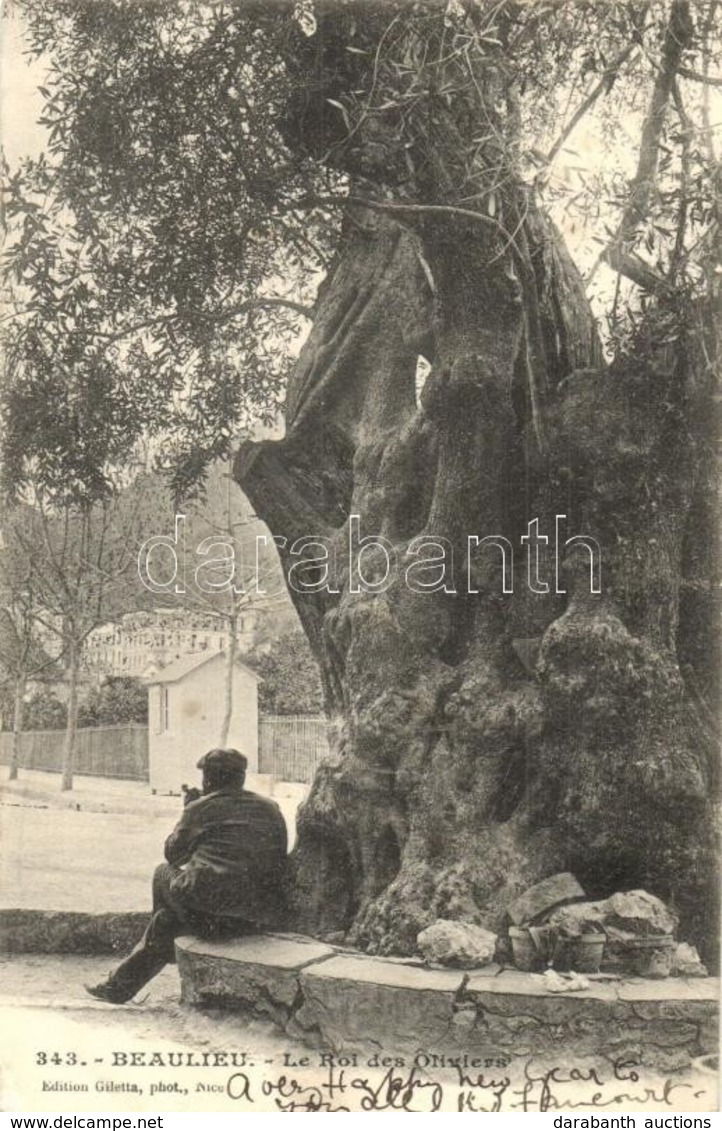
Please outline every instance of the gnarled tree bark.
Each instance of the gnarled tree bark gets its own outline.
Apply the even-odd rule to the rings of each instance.
[[[703,704],[712,676],[693,640],[701,609],[684,586],[697,559],[691,545],[700,513],[709,514],[709,447],[703,426],[713,378],[694,330],[663,342],[664,308],[656,310],[637,355],[606,369],[582,283],[559,237],[522,185],[511,176],[503,191],[489,186],[490,153],[464,176],[477,184],[470,206],[456,209],[449,186],[458,183],[454,154],[462,151],[476,112],[489,114],[500,79],[492,67],[475,84],[482,105],[451,108],[423,122],[427,146],[423,162],[413,140],[399,209],[378,186],[394,179],[388,131],[369,119],[344,141],[323,131],[323,83],[289,117],[289,134],[298,145],[329,154],[357,178],[347,215],[337,261],[319,296],[314,323],[288,388],[285,439],[245,445],[236,461],[236,477],[259,514],[286,542],[280,553],[293,599],[322,673],[334,747],[298,817],[296,925],[312,932],[340,931],[373,953],[412,953],[417,933],[436,918],[464,918],[499,930],[511,897],[551,872],[573,870],[592,897],[641,886],[675,904],[684,934],[711,953],[716,885],[709,743]],[[553,536],[556,514],[566,515],[566,537],[583,532],[601,547],[602,593],[591,593],[587,550],[565,549],[558,594],[551,543],[540,545],[541,585],[527,583],[519,563],[520,539],[538,517],[540,532]],[[311,594],[294,583],[294,540],[322,535],[337,550],[327,586]],[[468,549],[468,536],[503,535],[518,553],[513,596],[502,593],[499,546]],[[442,546],[454,573],[416,561],[414,588],[406,576],[420,537]],[[364,588],[348,565],[354,515],[362,532],[386,541],[363,549]],[[415,394],[418,355],[433,362],[420,398]],[[505,225],[487,222],[492,192],[502,201]],[[330,26],[345,18],[343,6],[322,17]],[[316,577],[310,549],[304,579]]]

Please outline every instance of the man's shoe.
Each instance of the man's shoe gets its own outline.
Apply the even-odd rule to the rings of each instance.
[[[106,982],[102,982],[94,986],[85,986],[86,991],[92,996],[98,1000],[113,1004],[124,1004],[134,995],[123,992]]]

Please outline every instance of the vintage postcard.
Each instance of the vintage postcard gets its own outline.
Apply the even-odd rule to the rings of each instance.
[[[553,1113],[555,1127],[709,1126],[718,1106],[720,572],[718,425],[721,314],[722,5],[703,0],[7,0],[2,16],[2,368],[0,372],[0,779],[3,1111],[73,1118],[108,1112],[152,1128],[165,1112],[362,1112]]]

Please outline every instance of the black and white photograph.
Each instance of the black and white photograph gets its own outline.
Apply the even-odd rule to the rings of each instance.
[[[722,658],[719,417],[722,340],[722,3],[718,0],[6,0],[0,15],[0,1009],[0,1111],[19,1117],[2,1126],[182,1130],[190,1118],[281,1112],[533,1114],[541,1128],[711,1128],[719,1124],[720,724]]]

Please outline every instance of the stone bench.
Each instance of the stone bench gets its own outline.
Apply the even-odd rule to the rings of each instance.
[[[590,978],[590,989],[562,994],[550,993],[541,977],[492,965],[476,971],[431,968],[414,959],[378,958],[339,949],[302,936],[278,934],[213,943],[186,936],[175,942],[184,1003],[233,1010],[243,1015],[268,1017],[292,1038],[338,1053],[379,1048],[404,1052],[477,1052],[481,1055],[602,1057],[611,1061],[627,1060],[656,1070],[675,1071],[701,1055],[717,1052],[718,981],[714,978],[647,980],[633,977],[617,981]]]

